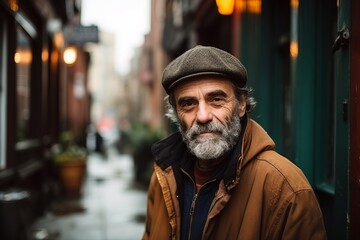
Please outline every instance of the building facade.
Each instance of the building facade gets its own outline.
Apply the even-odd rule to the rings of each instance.
[[[248,70],[248,86],[254,89],[253,94],[258,103],[251,116],[263,126],[275,140],[278,151],[289,158],[303,170],[315,190],[323,211],[329,239],[357,239],[360,235],[358,226],[360,222],[359,185],[360,172],[359,157],[359,94],[357,90],[359,83],[359,30],[358,26],[360,10],[359,1],[349,0],[338,1],[286,0],[271,1],[251,0],[220,1],[194,0],[177,0],[157,1],[152,3],[162,2],[163,8],[162,46],[170,61],[197,44],[214,46],[227,51],[240,58]],[[231,11],[226,15],[220,14],[221,2],[231,2]],[[158,65],[163,67],[163,62]]]
[[[68,38],[68,30],[80,24],[79,15],[81,8],[80,1],[66,0],[62,1],[42,0],[38,1],[0,0],[0,7],[0,161],[0,190],[2,198],[15,189],[26,192],[28,197],[27,217],[29,221],[42,213],[54,194],[51,178],[51,148],[59,142],[60,134],[64,131],[72,131],[79,144],[84,144],[87,125],[89,121],[89,95],[86,88],[87,82],[87,69],[90,56],[73,37]],[[66,63],[64,59],[65,51],[71,45],[77,54],[73,62]],[[13,219],[5,214],[6,207],[2,205],[1,218],[8,219],[4,223]]]

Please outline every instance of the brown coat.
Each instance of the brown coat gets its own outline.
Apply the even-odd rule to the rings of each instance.
[[[242,148],[242,154],[243,158],[239,159],[239,165],[236,178],[228,187],[224,186],[223,181],[220,182],[217,193],[213,200],[203,232],[203,239],[228,240],[239,239],[243,240],[268,239],[327,239],[321,212],[317,200],[311,187],[301,170],[288,160],[274,151],[274,143],[264,130],[253,120],[249,120],[244,133]],[[163,170],[155,163],[155,170],[151,180],[148,195],[148,208],[145,233],[143,239],[161,240],[170,239],[180,239],[180,209],[176,193],[176,182],[171,166]]]

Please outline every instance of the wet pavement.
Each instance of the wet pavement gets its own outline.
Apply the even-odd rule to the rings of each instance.
[[[87,175],[81,198],[74,200],[68,200],[59,204],[57,214],[51,211],[43,217],[35,222],[32,228],[34,239],[55,240],[132,240],[141,239],[144,229],[144,224],[146,208],[146,187],[143,185],[135,184],[133,177],[133,161],[131,157],[127,155],[119,155],[115,149],[108,149],[108,158],[104,158],[99,154],[92,154],[88,156]],[[52,209],[56,209],[56,202]],[[62,214],[58,214],[63,210]]]

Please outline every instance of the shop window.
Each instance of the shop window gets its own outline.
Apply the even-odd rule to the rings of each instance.
[[[17,128],[16,137],[17,141],[21,141],[29,138],[30,116],[31,112],[30,110],[31,90],[31,74],[32,52],[31,39],[21,27],[17,27],[17,45],[16,52],[14,56],[14,61],[16,64],[16,92],[17,112],[16,110],[17,118]]]

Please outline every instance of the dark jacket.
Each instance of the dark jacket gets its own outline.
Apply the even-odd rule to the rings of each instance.
[[[212,201],[202,234],[202,239],[239,239],[243,240],[268,239],[327,239],[321,211],[313,191],[302,171],[291,162],[274,151],[275,143],[255,121],[248,119],[242,139],[241,148],[233,151],[239,151],[239,158],[233,167],[234,173],[226,173],[221,181],[219,181],[215,196]],[[181,139],[180,134],[175,134],[155,145],[154,151],[155,157],[154,173],[151,179],[148,196],[146,228],[143,238],[156,240],[169,239],[180,239],[181,211],[178,198],[179,188],[179,165],[181,161],[182,155],[173,155],[186,152],[186,148]]]

